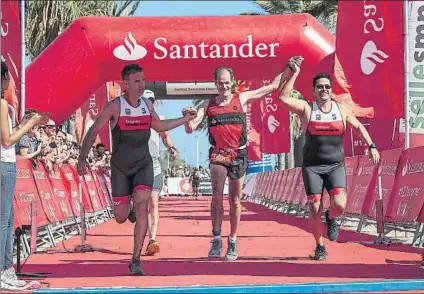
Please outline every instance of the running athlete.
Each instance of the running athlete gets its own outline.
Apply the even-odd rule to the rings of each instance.
[[[146,255],[151,256],[159,252],[160,248],[158,241],[156,239],[158,229],[159,215],[159,199],[163,184],[163,178],[160,161],[160,155],[159,151],[160,145],[159,138],[161,137],[164,145],[167,149],[170,155],[175,159],[177,159],[179,154],[178,150],[173,146],[173,142],[168,133],[169,132],[161,132],[159,133],[152,129],[151,132],[151,136],[149,142],[150,153],[152,154],[154,175],[151,197],[149,198],[148,221],[148,228],[150,240],[146,249]],[[156,103],[154,92],[145,89],[143,96],[151,101],[156,111]],[[159,119],[164,120],[164,116],[159,114]]]
[[[215,70],[214,75],[215,82],[219,95],[203,102],[199,107],[196,119],[185,125],[186,133],[190,133],[197,128],[206,115],[208,120],[209,141],[211,145],[209,152],[211,179],[213,193],[211,205],[212,229],[213,239],[209,254],[210,258],[220,257],[222,250],[221,228],[224,211],[223,204],[223,196],[224,186],[227,176],[229,177],[229,195],[231,231],[228,240],[228,246],[225,257],[229,261],[238,259],[237,238],[237,229],[240,221],[241,207],[240,199],[242,191],[242,187],[248,163],[246,145],[247,141],[246,122],[246,114],[247,103],[251,100],[260,98],[277,90],[291,70],[287,67],[268,85],[255,90],[243,92],[239,94],[235,93],[235,82],[233,70],[227,67],[220,67]]]
[[[148,225],[147,217],[148,205],[153,183],[153,162],[148,145],[152,128],[158,132],[164,132],[176,128],[196,117],[196,109],[188,108],[183,110],[184,117],[176,119],[160,120],[151,102],[142,96],[145,89],[145,79],[143,69],[136,64],[130,64],[124,67],[121,74],[126,90],[123,96],[117,98],[107,103],[87,133],[84,139],[77,167],[78,173],[84,175],[88,166],[86,159],[90,149],[94,142],[99,130],[109,122],[112,130],[112,138],[113,142],[111,164],[111,171],[112,193],[114,205],[114,215],[117,222],[121,224],[127,220],[131,208],[130,201],[132,196],[136,218],[133,256],[129,267],[132,275],[145,275],[140,262],[140,257]]]
[[[201,168],[203,167],[199,167],[199,169],[196,167],[194,167],[192,172],[191,179],[191,184],[193,189],[194,197],[195,195],[195,200],[198,200],[199,193],[199,189],[201,177]]]
[[[302,174],[306,192],[308,197],[310,222],[313,234],[317,244],[314,254],[310,257],[315,260],[322,260],[326,258],[326,250],[323,243],[321,218],[322,212],[322,204],[321,199],[325,188],[328,192],[331,199],[330,209],[326,211],[325,215],[327,226],[327,236],[329,240],[336,241],[339,235],[339,225],[336,218],[344,213],[347,201],[347,187],[342,140],[347,125],[351,126],[368,145],[370,158],[374,164],[378,163],[380,158],[379,153],[369,134],[365,128],[354,115],[350,109],[331,100],[332,81],[328,74],[320,73],[314,77],[312,90],[317,100],[311,103],[290,97],[294,83],[300,71],[300,67],[303,57],[291,58],[290,65],[294,72],[282,89],[280,99],[287,108],[298,115],[301,120],[302,128],[305,132],[305,143],[303,151],[303,161]]]

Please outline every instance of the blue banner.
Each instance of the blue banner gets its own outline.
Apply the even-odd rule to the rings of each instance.
[[[247,174],[256,173],[267,172],[271,172],[273,169],[272,158],[270,154],[262,154],[262,160],[260,161],[249,161],[248,164]]]

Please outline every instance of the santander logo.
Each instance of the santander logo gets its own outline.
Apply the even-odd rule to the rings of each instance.
[[[362,50],[360,58],[360,62],[361,70],[365,75],[369,75],[373,73],[377,65],[384,63],[389,56],[384,52],[378,49],[374,41],[368,39],[372,38],[374,40],[378,39],[379,34],[378,33],[383,31],[384,27],[384,17],[378,17],[382,14],[377,8],[378,5],[384,5],[379,1],[368,1],[364,0],[363,3],[364,4],[363,9],[365,20],[363,27],[363,32],[368,40],[365,44]]]
[[[271,133],[274,133],[277,127],[280,126],[279,120],[278,122],[273,115],[271,115],[268,117],[267,124],[268,128]]]
[[[377,63],[384,63],[384,62],[389,56],[382,51],[377,49],[376,45],[373,41],[369,40],[364,46],[361,55],[360,61],[361,69],[364,74],[369,75],[375,70]]]
[[[153,45],[154,49],[152,53],[155,60],[172,59],[213,59],[222,58],[226,59],[243,58],[277,58],[276,49],[280,44],[276,42],[270,43],[254,42],[253,36],[250,34],[246,36],[246,42],[237,42],[237,44],[229,43],[222,44],[202,42],[198,43],[191,41],[192,44],[174,44],[164,37],[158,37],[153,40]],[[148,51],[144,46],[138,44],[137,41],[131,32],[128,32],[128,36],[124,38],[123,44],[119,45],[113,50],[113,54],[116,58],[127,61],[139,60],[145,57]]]
[[[121,60],[130,61],[138,60],[144,58],[147,54],[147,49],[140,45],[138,45],[136,40],[131,33],[130,31],[128,34],[128,39],[126,36],[124,42],[125,45],[121,45],[115,48],[113,52],[114,56]]]

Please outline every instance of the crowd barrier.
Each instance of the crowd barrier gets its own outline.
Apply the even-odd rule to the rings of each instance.
[[[184,196],[193,195],[193,190],[191,182],[189,178],[173,177],[169,177],[162,191],[162,195],[166,194],[178,196]],[[212,195],[212,189],[211,182],[210,178],[204,178],[200,180],[199,193],[203,195]],[[224,186],[224,194],[228,194],[228,179]]]
[[[423,203],[424,197],[424,147],[417,147],[405,150],[395,149],[381,152],[381,162],[374,166],[366,155],[348,158],[345,159],[348,188],[347,208],[342,219],[342,225],[347,221],[351,222],[356,220],[356,230],[361,233],[366,226],[376,224],[376,200],[380,199],[379,182],[383,206],[382,215],[384,222],[384,234],[387,235],[391,232],[398,230],[409,232],[412,236],[412,245],[422,246],[424,215]],[[300,217],[306,217],[308,212],[307,199],[303,184],[301,168],[292,169],[256,174],[246,184],[243,190],[244,198],[250,201],[264,205],[272,209],[296,215]],[[329,197],[325,191],[323,202],[324,210],[329,208]]]
[[[18,156],[17,161],[17,181],[13,203],[15,215],[14,229],[19,228],[28,228],[21,237],[23,254],[28,255],[40,247],[53,247],[74,233],[81,234],[82,225],[88,228],[92,227],[113,217],[112,209],[113,205],[111,197],[111,186],[109,176],[103,173],[90,170],[83,176],[79,176],[75,168],[67,163],[60,166],[55,165],[49,171],[42,162],[37,160],[29,160]],[[85,223],[81,224],[81,216],[82,208],[80,202],[84,206],[85,218]],[[34,234],[34,226],[37,230]],[[31,235],[36,237],[36,242],[34,239]]]

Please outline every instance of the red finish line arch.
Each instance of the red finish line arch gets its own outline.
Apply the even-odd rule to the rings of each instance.
[[[77,19],[37,58],[27,68],[26,100],[27,107],[51,112],[54,120],[59,123],[65,120],[105,82],[120,79],[120,71],[127,63],[136,63],[144,68],[147,81],[209,81],[213,79],[213,70],[219,66],[231,66],[234,70],[236,79],[270,79],[283,69],[292,55],[303,55],[305,59],[303,68],[296,85],[297,89],[307,96],[311,93],[312,78],[318,71],[327,70],[333,72],[332,54],[335,50],[335,37],[312,16],[305,14],[293,14],[289,15],[259,16],[174,17],[86,17]]]

